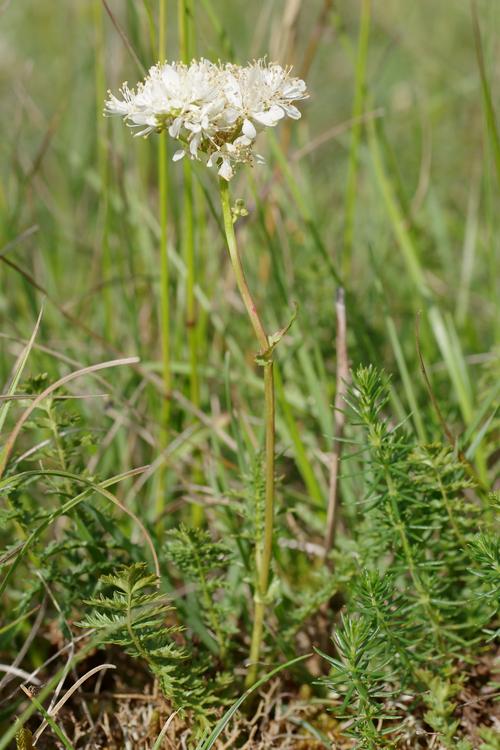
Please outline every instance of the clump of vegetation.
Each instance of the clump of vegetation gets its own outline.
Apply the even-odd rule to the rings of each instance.
[[[495,98],[494,39],[500,8],[475,0],[469,6],[440,9],[430,0],[382,4],[323,0],[255,4],[91,0],[89,4],[69,3],[64,17],[56,3],[2,4],[10,30],[0,48],[12,97],[0,111],[6,159],[2,161],[0,273],[4,282],[0,406],[0,749],[188,748],[426,750],[492,750],[498,747],[498,684],[493,676],[499,631],[500,569],[498,470],[499,384],[496,267],[500,150]],[[135,140],[104,108],[151,137]]]

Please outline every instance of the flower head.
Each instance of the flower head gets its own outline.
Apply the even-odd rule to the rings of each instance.
[[[180,148],[174,154],[174,161],[187,156],[192,159],[204,158],[208,166],[217,166],[219,175],[228,180],[232,178],[236,164],[263,160],[253,152],[257,134],[264,126],[272,127],[285,117],[300,118],[300,112],[293,103],[308,96],[304,80],[290,76],[290,69],[260,60],[243,67],[232,64],[216,64],[204,59],[194,60],[188,65],[179,62],[160,64],[152,67],[144,81],[134,90],[124,83],[120,99],[110,93],[105,106],[105,114],[122,116],[132,127],[138,128],[136,135],[144,135],[165,130],[179,142]]]

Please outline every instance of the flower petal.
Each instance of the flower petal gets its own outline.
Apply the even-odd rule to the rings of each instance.
[[[253,119],[262,124],[268,126],[275,126],[285,115],[283,108],[277,105],[272,105],[270,109],[266,111],[258,112],[253,114]]]
[[[174,138],[178,138],[182,125],[182,120],[180,117],[176,117],[172,123],[169,128],[169,135]]]
[[[228,159],[223,158],[222,163],[218,171],[219,176],[223,177],[227,182],[234,176],[234,172]]]
[[[245,119],[242,127],[242,131],[245,136],[251,140],[255,140],[257,133],[255,127],[251,121],[247,119]]]

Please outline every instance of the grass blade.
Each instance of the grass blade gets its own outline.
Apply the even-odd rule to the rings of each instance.
[[[17,361],[14,369],[14,373],[7,391],[7,396],[12,396],[15,392],[20,379],[37,335],[43,313],[43,304],[30,339],[23,350]],[[11,403],[11,399],[7,399],[0,408],[0,434],[1,434]]]
[[[44,718],[45,722],[49,725],[54,733],[59,739],[67,750],[74,750],[74,747],[62,729],[57,724],[49,713],[45,709],[41,703],[30,692],[23,684],[21,688]]]
[[[168,719],[164,725],[153,746],[151,750],[160,750],[162,741],[166,734],[173,720],[178,712],[176,711],[170,715]]]

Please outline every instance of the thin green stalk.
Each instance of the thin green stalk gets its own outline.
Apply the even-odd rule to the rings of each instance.
[[[198,346],[197,329],[197,308],[195,296],[196,275],[195,268],[194,205],[192,171],[192,166],[189,159],[184,159],[183,211],[183,253],[187,270],[186,281],[186,323],[190,354],[190,393],[192,402],[197,406],[199,405]],[[192,11],[189,0],[178,0],[179,37],[180,55],[183,62],[187,64],[190,60],[191,52],[190,36]]]
[[[99,213],[98,228],[101,250],[102,279],[110,280],[113,274],[112,261],[109,244],[108,220],[109,214],[109,202],[108,197],[109,181],[107,137],[107,122],[102,113],[103,104],[106,97],[105,46],[104,14],[102,0],[94,0],[93,8],[95,37],[95,80],[96,114],[97,158],[98,165],[100,209]],[[112,294],[112,287],[108,284],[104,284],[103,289],[106,338],[113,340],[113,322],[114,314]]]
[[[166,445],[168,438],[171,406],[170,399],[172,384],[170,353],[170,320],[169,275],[167,220],[168,185],[167,180],[167,154],[166,133],[159,135],[158,158],[159,204],[160,230],[160,326],[162,346],[162,367],[164,390],[164,395],[162,413],[162,446]],[[159,0],[159,56],[161,61],[166,60],[166,0]],[[157,511],[159,515],[163,508],[163,492],[159,489],[157,501]]]
[[[274,509],[274,472],[275,450],[275,400],[273,366],[270,354],[264,364],[265,418],[265,490],[264,535],[256,544],[255,552],[256,572],[256,582],[254,594],[254,619],[249,660],[250,664],[246,680],[247,687],[252,685],[256,680],[263,633],[266,600],[268,591],[269,575],[272,553]],[[228,182],[221,178],[219,182],[221,202],[227,245],[238,288],[260,348],[260,354],[265,355],[269,350],[269,341],[247,283],[237,245],[230,203]]]
[[[261,648],[270,569],[272,554],[274,507],[274,471],[275,449],[275,402],[273,364],[270,360],[264,366],[265,414],[266,431],[265,446],[265,496],[264,519],[264,532],[263,539],[256,546],[255,555],[257,578],[257,583],[254,595],[254,619],[249,659],[249,670],[245,681],[246,687],[250,687],[257,679],[258,663]]]
[[[192,166],[189,160],[185,158],[184,165],[183,234],[183,253],[187,270],[186,281],[186,320],[190,357],[190,393],[191,401],[198,407],[200,402],[200,393],[198,365],[197,307],[195,295],[196,278],[195,267],[196,269],[195,248],[193,198],[192,173]]]
[[[197,284],[195,290],[197,305],[197,326],[198,350],[201,360],[204,361],[207,348],[207,325],[210,317],[207,307],[203,305],[200,299],[200,290],[205,288],[207,282],[206,275],[207,264],[209,260],[207,252],[207,219],[206,204],[204,199],[202,186],[198,180],[194,180],[193,187],[193,192],[195,215],[195,221],[197,237],[197,261],[198,265],[197,280]]]
[[[186,301],[185,320],[189,350],[190,384],[190,397],[193,404],[198,407],[200,403],[199,364],[198,312],[195,295],[196,277],[194,200],[192,170],[192,164],[186,157],[183,164],[184,179],[183,186],[183,194],[182,249],[187,272],[186,277]],[[191,58],[192,9],[190,0],[178,0],[179,47],[181,60],[188,65]],[[204,515],[203,506],[196,504],[192,504],[192,521],[195,526],[201,525]]]
[[[159,0],[159,4],[158,23],[159,27],[158,36],[158,47],[159,59],[161,63],[166,60],[166,40],[167,18],[167,0]]]
[[[186,64],[190,62],[192,52],[191,47],[192,17],[192,9],[190,0],[178,0],[178,19],[179,45],[181,60]]]
[[[283,381],[279,368],[276,367],[275,375],[277,396],[280,412],[283,418],[287,433],[287,437],[293,444],[295,455],[295,460],[298,468],[311,499],[318,507],[323,508],[325,501],[325,495],[315,474],[302,438],[301,432],[293,413],[292,407],[289,403],[286,397]]]
[[[350,271],[353,242],[355,208],[356,204],[359,152],[362,129],[362,116],[365,108],[367,55],[371,20],[371,8],[372,0],[362,0],[361,16],[355,78],[355,90],[352,116],[354,124],[352,128],[349,155],[346,192],[346,209],[342,258],[342,276],[347,280]]]
[[[220,177],[219,184],[225,234],[229,253],[239,291],[243,301],[256,337],[260,347],[260,353],[264,354],[269,347],[268,339],[246,280],[241,260],[237,246],[230,203],[229,188],[227,181]]]
[[[170,351],[170,313],[169,290],[169,269],[167,239],[167,200],[168,196],[167,181],[167,159],[166,136],[163,132],[159,137],[158,158],[159,200],[160,228],[160,257],[161,311],[160,323],[162,343],[162,368],[165,394],[164,396],[162,425],[165,439],[168,433],[170,414],[171,372]]]

